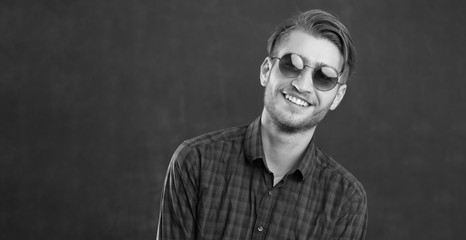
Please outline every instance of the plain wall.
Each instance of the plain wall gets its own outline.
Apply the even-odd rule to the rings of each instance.
[[[316,131],[317,144],[353,173],[365,186],[369,201],[369,218],[368,239],[465,239],[466,206],[466,151],[464,146],[466,138],[466,59],[465,5],[462,1],[378,0],[350,1],[276,1],[268,0],[246,1],[147,1],[16,1],[4,0],[0,5],[0,239],[154,239],[158,217],[160,197],[167,166],[173,152],[183,140],[217,129],[247,124],[259,116],[262,109],[263,90],[259,81],[259,67],[266,56],[266,40],[278,23],[300,10],[319,8],[335,13],[351,31],[359,56],[357,72],[350,81],[345,98],[337,110],[329,114]]]

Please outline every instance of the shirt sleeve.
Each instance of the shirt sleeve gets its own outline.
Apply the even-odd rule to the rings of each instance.
[[[331,239],[346,240],[364,240],[366,235],[368,217],[367,202],[367,197],[364,191],[362,194],[356,194],[346,201],[343,207],[342,212],[337,222],[334,230]]]
[[[175,151],[170,163],[167,172],[161,199],[159,221],[157,229],[157,240],[162,240],[195,239],[196,235],[196,212],[199,168],[197,167],[199,158],[196,157],[195,151],[183,144]]]

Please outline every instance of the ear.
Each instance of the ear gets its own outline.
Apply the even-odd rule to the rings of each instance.
[[[339,105],[343,98],[346,92],[347,86],[345,83],[344,85],[338,86],[337,94],[336,95],[333,101],[331,107],[330,105],[330,110],[332,110],[336,109],[338,105]]]
[[[272,62],[271,62],[269,57],[266,57],[261,65],[260,70],[260,81],[262,86],[266,86],[267,82],[269,78],[270,73],[272,66]]]

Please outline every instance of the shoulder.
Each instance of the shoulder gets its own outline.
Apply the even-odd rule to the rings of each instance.
[[[239,127],[233,127],[215,131],[203,134],[199,136],[184,141],[182,145],[193,148],[194,147],[216,144],[223,142],[236,141],[243,139],[247,129],[247,126],[241,126]]]
[[[345,195],[352,198],[355,200],[363,198],[366,198],[366,193],[364,188],[361,182],[349,171],[339,163],[331,157],[327,155],[318,148],[316,148],[317,161],[321,168],[320,176],[328,182],[328,184],[336,186],[345,192]]]
[[[247,130],[247,126],[240,126],[238,127],[233,127],[215,131],[207,133],[201,135],[184,141],[176,150],[172,158],[172,162],[176,161],[180,163],[183,163],[187,161],[194,161],[191,159],[200,159],[203,155],[207,155],[215,153],[219,153],[223,151],[225,147],[239,146],[242,145],[243,140]]]

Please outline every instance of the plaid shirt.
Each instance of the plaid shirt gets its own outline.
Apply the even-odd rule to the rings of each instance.
[[[332,159],[324,154],[311,142],[298,166],[287,174],[279,183],[273,186],[273,174],[265,167],[260,128],[260,117],[250,125],[223,130],[203,135],[184,142],[175,152],[168,169],[162,196],[157,239],[166,240],[208,239],[212,240],[227,239],[280,239],[364,239],[367,225],[367,198],[362,185],[346,170]]]

